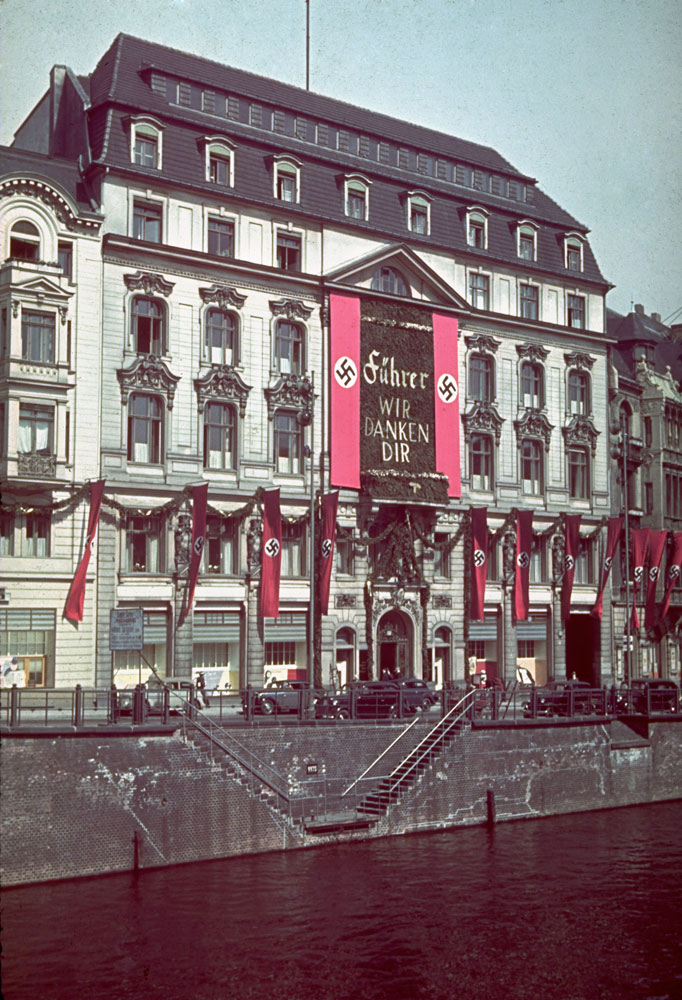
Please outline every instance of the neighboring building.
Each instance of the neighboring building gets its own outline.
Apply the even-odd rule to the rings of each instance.
[[[605,517],[609,514],[608,353],[604,301],[608,287],[592,255],[586,229],[494,150],[121,34],[88,78],[55,68],[49,92],[16,134],[14,156],[24,149],[67,155],[104,214],[102,252],[100,472],[106,479],[105,512],[100,531],[97,594],[88,593],[90,614],[97,601],[97,673],[86,681],[125,683],[137,678],[138,655],[109,654],[109,611],[139,605],[145,612],[145,658],[163,673],[183,675],[209,668],[233,687],[263,681],[264,672],[340,681],[398,668],[438,681],[463,681],[470,658],[511,679],[519,661],[541,681],[570,669],[597,683],[609,679],[613,649],[609,604],[600,626],[588,613],[595,599]],[[330,419],[330,401],[341,376],[329,347],[338,331],[328,305],[335,294],[360,303],[364,365],[369,364],[368,344],[404,371],[403,383],[419,376],[403,331],[414,330],[415,358],[439,320],[458,322],[459,336],[450,338],[450,401],[457,395],[461,415],[449,443],[460,448],[461,489],[443,490],[433,452],[434,411],[414,422],[407,394],[394,426],[363,410],[361,457],[377,446],[355,489],[341,476],[337,554],[329,615],[310,621],[309,493],[329,488],[346,430]],[[279,486],[285,523],[280,618],[261,622],[257,615],[258,489]],[[204,562],[191,619],[177,629],[184,593],[189,521],[188,486],[209,481],[209,516]],[[485,621],[471,622],[468,611],[471,505],[487,505],[491,532]],[[535,510],[529,620],[512,621],[514,509]],[[583,515],[571,618],[564,629],[559,612],[564,512]],[[308,662],[313,627],[317,663]]]
[[[95,562],[91,563],[84,621],[77,627],[61,618],[67,590],[82,547],[88,508],[88,480],[99,476],[99,367],[101,320],[101,216],[87,194],[77,164],[64,158],[3,149],[0,153],[0,478],[3,484],[0,517],[0,659],[16,656],[27,686],[71,685],[93,679],[95,659]]]
[[[630,528],[644,528],[656,531],[682,531],[682,337],[680,327],[666,327],[659,314],[646,315],[643,305],[637,304],[627,317],[607,310],[608,333],[614,339],[611,398],[612,426],[622,428],[616,450],[614,476],[619,488],[613,491],[614,513],[623,512],[627,500]],[[632,675],[670,676],[679,680],[682,636],[682,582],[678,578],[667,614],[647,631],[642,627],[633,637]],[[615,633],[618,675],[623,677],[626,612],[625,570],[623,564],[614,582]],[[663,598],[667,560],[672,547],[669,541],[664,552],[657,592],[659,605]],[[627,434],[629,445],[623,462],[624,439]],[[635,585],[631,580],[630,596],[634,601]],[[637,593],[641,610],[642,588]],[[623,491],[624,474],[628,487]]]

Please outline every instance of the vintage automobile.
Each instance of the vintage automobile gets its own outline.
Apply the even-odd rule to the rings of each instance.
[[[160,680],[151,676],[145,686],[146,716],[163,716],[163,691],[165,686],[170,692],[169,709],[170,714],[181,714],[184,710],[185,704],[193,698],[196,707],[200,707],[194,692],[194,686],[190,680],[179,678],[167,678]],[[134,689],[125,688],[118,692],[118,712],[120,716],[129,716],[133,714],[133,707]]]
[[[535,690],[535,716],[540,717],[583,715],[590,715],[598,713],[601,709],[602,693],[587,682],[578,680],[569,680],[564,682],[554,682],[547,687]],[[533,717],[533,702],[524,702],[524,717]]]
[[[640,678],[631,681],[629,692],[623,690],[618,700],[618,710],[625,713],[630,712],[637,714],[674,713],[679,711],[679,688],[675,681],[663,678]]]
[[[410,715],[428,710],[437,700],[437,696],[427,683],[417,678],[407,678],[387,681],[357,681],[346,685],[338,692],[328,694],[318,699],[315,708],[316,717],[344,719],[357,718],[400,718],[402,703],[402,715]]]
[[[290,680],[275,680],[270,681],[266,688],[251,693],[251,709],[256,714],[270,715],[288,713],[297,713],[301,707],[306,709],[315,702],[316,695],[308,686],[306,681]],[[246,715],[249,695],[249,691],[243,691],[242,696],[242,711]]]

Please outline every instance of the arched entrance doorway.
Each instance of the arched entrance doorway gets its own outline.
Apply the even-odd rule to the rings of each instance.
[[[452,636],[451,629],[445,625],[435,629],[432,658],[429,673],[424,679],[432,681],[439,687],[451,678],[450,666],[451,660]]]
[[[406,614],[398,610],[391,610],[382,616],[378,624],[377,637],[378,655],[377,659],[380,679],[400,676],[407,677],[414,673],[413,636],[414,632],[411,620]]]
[[[341,628],[336,632],[335,649],[335,677],[332,678],[333,686],[340,688],[345,684],[355,679],[355,631],[350,628]]]

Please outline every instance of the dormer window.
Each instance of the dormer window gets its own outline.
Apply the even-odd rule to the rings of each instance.
[[[205,140],[205,178],[210,183],[221,186],[232,187],[234,183],[234,155],[232,145],[227,140],[217,137],[210,137]]]
[[[345,215],[351,218],[367,221],[369,212],[369,186],[371,182],[366,178],[361,175],[348,175],[345,180]]]
[[[571,235],[566,237],[564,242],[565,266],[569,271],[579,272],[583,272],[583,241],[581,237]]]
[[[431,200],[429,196],[420,192],[410,192],[407,199],[408,227],[411,232],[417,235],[430,235],[430,216]]]
[[[130,150],[131,162],[139,166],[152,169],[161,169],[162,163],[162,146],[163,130],[160,122],[152,118],[137,118],[131,119],[130,136]]]
[[[533,262],[537,259],[537,230],[534,224],[527,222],[521,222],[517,228],[517,254],[520,259]]]
[[[292,158],[276,157],[274,165],[274,197],[279,200],[291,203],[298,203],[300,199],[300,163]]]
[[[11,227],[9,257],[26,260],[38,260],[40,256],[40,234],[38,228],[32,223],[25,220],[20,220]]]
[[[467,211],[466,221],[467,229],[467,242],[470,247],[484,250],[488,248],[488,214],[486,210],[481,208],[472,208]]]

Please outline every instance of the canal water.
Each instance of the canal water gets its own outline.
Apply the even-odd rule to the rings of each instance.
[[[153,871],[7,890],[2,896],[4,1000],[153,1000],[457,1000],[536,1000],[680,1000],[682,996],[682,801],[524,822],[394,838],[287,853],[255,856]]]

